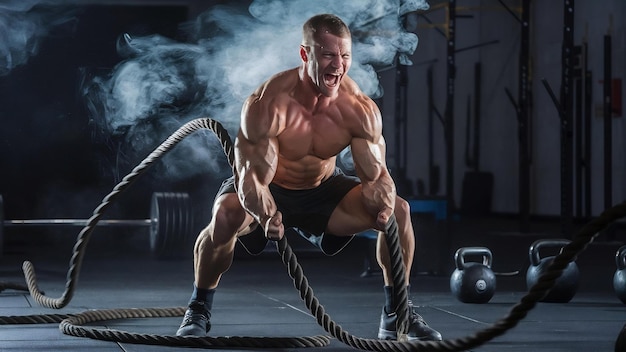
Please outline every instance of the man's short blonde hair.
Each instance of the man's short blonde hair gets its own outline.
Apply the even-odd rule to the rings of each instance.
[[[311,45],[316,34],[325,31],[333,35],[341,37],[350,37],[351,35],[349,28],[338,16],[331,14],[320,14],[312,17],[305,22],[303,26],[303,45]]]

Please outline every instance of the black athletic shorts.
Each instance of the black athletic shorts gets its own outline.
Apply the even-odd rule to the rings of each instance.
[[[325,232],[330,217],[335,208],[347,193],[361,182],[358,178],[346,175],[337,167],[332,176],[323,182],[316,188],[304,190],[289,190],[271,183],[269,187],[278,209],[282,214],[286,234],[291,231],[296,232],[321,249],[325,255],[335,255],[350,242],[353,236],[336,236]],[[261,226],[257,226],[255,230],[246,235],[239,237],[239,241],[250,254],[256,255],[263,251],[268,241]],[[228,193],[235,193],[234,177],[230,177],[223,182],[215,198]]]

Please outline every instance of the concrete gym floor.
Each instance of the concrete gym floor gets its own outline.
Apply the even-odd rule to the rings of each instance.
[[[441,235],[440,228],[425,221],[416,221],[418,251],[412,277],[412,298],[423,317],[447,339],[461,338],[485,328],[503,317],[526,292],[525,273],[528,262],[528,245],[538,238],[558,237],[558,224],[533,225],[533,234],[514,233],[516,222],[487,219],[453,224],[449,242],[452,249],[468,245],[489,247],[494,255],[493,270],[497,272],[520,272],[516,276],[497,276],[496,293],[487,304],[463,304],[450,294],[449,275],[453,269],[452,257],[442,259],[443,266],[451,268],[448,273],[435,273],[437,249],[428,240]],[[0,291],[0,316],[15,316],[39,314],[72,314],[93,309],[167,307],[185,306],[190,294],[193,277],[191,259],[158,261],[129,241],[114,244],[102,233],[96,232],[87,252],[75,294],[68,306],[58,311],[39,306],[27,293],[13,290]],[[598,239],[577,260],[580,270],[580,286],[570,303],[540,303],[514,329],[471,351],[613,351],[617,336],[626,322],[626,308],[612,290],[612,278],[616,269],[614,255],[621,242]],[[238,250],[234,264],[222,281],[215,297],[212,321],[212,336],[300,336],[327,335],[308,312],[277,254],[271,250],[256,257],[249,256]],[[297,240],[291,242],[312,288],[328,314],[348,332],[358,337],[375,338],[383,299],[382,278],[378,273],[362,278],[367,240],[358,238],[336,257],[324,257]],[[18,237],[6,233],[5,255],[0,260],[0,281],[24,283],[21,266],[23,260],[31,260],[35,266],[40,287],[48,296],[58,297],[63,293],[72,244],[41,243],[34,247],[25,235]],[[184,347],[154,346],[103,341],[64,335],[55,324],[7,325],[0,327],[0,351],[189,351]],[[148,334],[173,335],[182,319],[177,317],[105,321],[94,326]],[[327,347],[281,350],[347,351],[352,349],[333,338]],[[230,351],[265,350],[261,348],[224,348]]]

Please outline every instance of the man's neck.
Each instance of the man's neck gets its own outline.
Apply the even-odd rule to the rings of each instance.
[[[295,93],[295,97],[308,111],[314,112],[319,109],[327,106],[337,98],[336,96],[332,97],[329,97],[321,93],[305,71],[306,68],[301,67],[299,71],[299,76],[300,80]]]

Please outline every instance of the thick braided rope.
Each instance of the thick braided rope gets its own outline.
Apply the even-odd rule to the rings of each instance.
[[[433,347],[432,351],[459,351],[477,347],[492,339],[501,335],[518,324],[536,305],[549,291],[554,285],[556,280],[560,277],[569,263],[575,260],[578,255],[589,245],[597,235],[611,223],[620,218],[626,216],[626,201],[608,209],[580,229],[576,234],[571,242],[564,247],[560,254],[555,257],[553,261],[539,278],[536,284],[530,288],[528,293],[510,310],[508,314],[492,325],[469,336],[453,340],[445,340]]]
[[[59,330],[66,335],[109,341],[138,344],[153,345],[215,348],[235,347],[244,348],[288,348],[321,347],[327,346],[330,342],[330,337],[321,335],[306,337],[242,337],[238,336],[226,337],[182,337],[162,335],[132,333],[124,331],[80,326],[87,323],[125,319],[179,317],[183,315],[187,308],[181,307],[171,308],[139,308],[100,310],[92,310],[76,314],[65,315],[61,314],[32,315],[28,316],[10,316],[0,317],[0,325],[31,324],[42,324],[59,323]]]
[[[385,237],[391,262],[392,270],[392,280],[394,284],[394,288],[393,292],[395,305],[395,311],[397,315],[396,325],[397,337],[398,341],[406,341],[409,327],[408,323],[409,319],[408,294],[406,288],[406,269],[404,265],[402,250],[399,239],[398,228],[396,217],[393,213],[387,224],[385,231]]]
[[[626,215],[626,201],[603,212],[600,216],[583,227],[569,244],[565,246],[560,254],[556,256],[551,264],[525,296],[511,309],[509,313],[491,326],[466,337],[440,341],[420,341],[400,342],[365,339],[352,336],[345,331],[328,316],[313,293],[293,252],[284,238],[278,242],[278,247],[283,263],[287,266],[289,274],[307,307],[322,327],[335,338],[349,346],[365,350],[386,351],[462,351],[477,347],[501,335],[518,324],[536,304],[540,300],[548,293],[569,263],[575,259],[587,246],[599,232],[612,222]]]
[[[94,310],[74,315],[41,315],[10,317],[0,317],[0,324],[28,324],[60,322],[60,330],[64,333],[76,336],[97,339],[132,343],[198,347],[263,347],[276,348],[321,347],[328,345],[330,339],[326,336],[298,337],[216,337],[196,338],[142,334],[138,334],[121,331],[78,326],[80,324],[96,321],[127,318],[183,316],[185,308],[155,308],[153,309],[132,309]],[[211,119],[196,119],[182,126],[150,154],[121,181],[103,200],[78,236],[67,277],[65,292],[58,299],[47,297],[38,288],[33,265],[26,261],[23,266],[29,291],[35,300],[45,307],[59,309],[67,305],[73,296],[78,278],[86,246],[94,229],[104,212],[120,193],[130,186],[132,182],[154,162],[190,134],[200,129],[209,129],[216,134],[234,171],[234,155],[230,138],[220,123]]]
[[[37,315],[17,316],[0,316],[0,325],[7,325],[30,324],[41,324],[60,323],[64,319],[71,317],[73,315],[63,314],[41,314]]]
[[[340,341],[345,344],[358,349],[373,351],[409,351],[410,346],[405,343],[374,339],[369,339],[357,337],[349,333],[338,324],[326,313],[324,308],[314,294],[313,290],[310,286],[297,259],[295,254],[284,237],[277,243],[278,251],[282,260],[288,270],[289,276],[293,279],[294,285],[300,292],[300,297],[303,301],[320,326],[327,332]]]
[[[322,326],[343,341],[348,341],[350,345],[361,349],[387,351],[460,351],[478,346],[502,334],[517,325],[536,304],[540,299],[544,297],[567,265],[579,255],[599,232],[613,221],[626,215],[626,202],[604,211],[599,217],[583,227],[575,237],[554,260],[547,270],[525,296],[511,310],[509,314],[491,326],[467,337],[452,340],[419,342],[395,342],[355,338],[344,331],[324,313],[323,307],[318,306],[306,279],[301,274],[301,269],[295,258],[291,249],[284,239],[279,242],[279,251],[284,262],[291,265],[289,272],[300,291],[305,293],[301,295]],[[208,119],[197,119],[186,124],[164,142],[126,177],[122,181],[103,201],[100,207],[96,209],[86,227],[93,227],[112,198],[152,162],[193,131],[187,128],[211,128],[211,124],[221,126],[215,121]],[[53,303],[49,307],[65,306],[71,299],[75,284],[66,283],[66,290],[61,299],[54,300],[44,297],[37,287],[33,267],[25,262],[24,269],[31,294],[36,293],[42,298],[40,302]],[[224,138],[227,134],[224,129],[224,134],[219,137],[225,152],[229,157],[229,163],[234,160],[230,138]],[[72,256],[71,271],[79,272],[82,254]],[[79,240],[87,241],[91,231],[83,230],[79,236]],[[76,281],[77,275],[68,273],[68,280]],[[74,250],[85,247],[77,243]],[[73,320],[73,316],[67,319]]]
[[[181,126],[176,132],[171,135],[116,185],[111,192],[104,197],[101,203],[95,210],[85,226],[78,235],[69,265],[64,293],[58,298],[52,298],[47,296],[38,288],[36,276],[33,264],[29,261],[23,262],[23,270],[30,295],[41,305],[48,308],[59,309],[65,307],[71,300],[75,290],[87,244],[96,225],[105,211],[116,198],[120,195],[122,191],[129,187],[134,180],[163,155],[190,134],[200,129],[210,129],[215,132],[225,149],[230,141],[227,131],[217,122],[211,119],[195,119]]]
[[[9,282],[0,282],[0,292],[1,292],[8,289],[22,291],[28,291],[28,287],[26,285],[22,284],[15,283]]]
[[[184,314],[186,307],[176,307],[172,308],[145,308],[97,310],[83,312],[64,319],[60,322],[59,329],[63,334],[100,340],[147,345],[178,346],[212,348],[283,348],[323,347],[328,345],[331,339],[327,336],[295,337],[242,337],[238,336],[222,337],[197,337],[191,336],[181,337],[177,336],[133,333],[119,330],[89,327],[82,326],[83,324],[121,319],[178,317]]]

